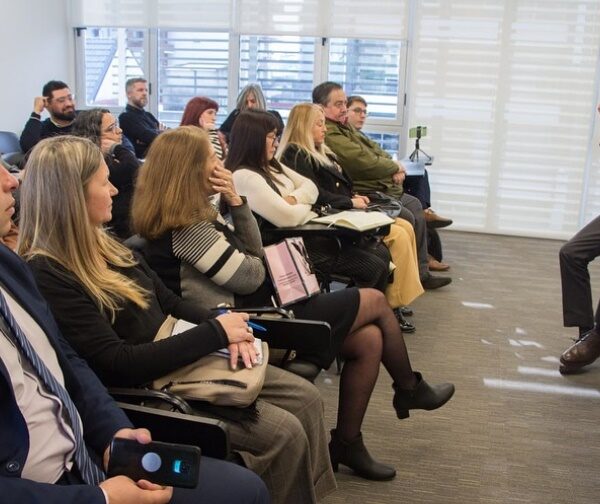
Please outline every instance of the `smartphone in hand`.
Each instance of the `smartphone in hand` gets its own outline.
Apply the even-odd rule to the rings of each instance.
[[[198,483],[201,450],[197,447],[188,445],[157,442],[151,442],[147,444],[141,444],[134,440],[122,438],[114,438],[111,443],[110,454],[107,476],[111,477],[119,475],[124,475],[135,481],[143,479],[160,485],[187,488],[195,488]]]

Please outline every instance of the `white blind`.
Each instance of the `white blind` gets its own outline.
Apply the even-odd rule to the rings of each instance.
[[[73,0],[73,26],[93,26],[163,28],[196,28],[210,30],[225,30],[248,35],[297,35],[307,37],[335,37],[358,38],[404,39],[407,33],[407,0],[378,0],[374,8],[374,2],[364,0]]]
[[[425,0],[418,3],[409,99],[411,125],[423,124],[429,127],[429,137],[421,142],[422,149],[436,157],[430,173],[435,208],[453,217],[458,228],[530,236],[563,237],[572,235],[579,227],[590,126],[596,98],[596,80],[600,27],[600,2],[592,0],[514,0],[510,2],[471,0],[443,1]]]
[[[232,0],[73,0],[73,26],[92,26],[162,28],[194,28],[210,30],[230,30],[232,15]]]

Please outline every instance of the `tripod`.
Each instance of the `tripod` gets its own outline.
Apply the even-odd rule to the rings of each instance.
[[[417,135],[415,141],[415,148],[411,154],[410,154],[409,158],[411,162],[419,162],[419,153],[423,154],[424,160],[424,165],[431,165],[433,161],[433,157],[429,155],[424,151],[420,149],[420,143],[421,133],[420,128],[417,128]]]

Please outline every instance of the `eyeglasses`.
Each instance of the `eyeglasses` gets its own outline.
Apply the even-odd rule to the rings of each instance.
[[[276,133],[270,133],[266,135],[267,140],[268,140],[272,143],[278,142],[279,139],[278,138]]]
[[[119,124],[120,123],[116,122],[104,129],[104,132],[109,133],[115,133],[119,128]]]
[[[368,116],[368,114],[367,109],[364,109],[360,107],[354,107],[356,108],[352,108],[351,111],[356,114]]]

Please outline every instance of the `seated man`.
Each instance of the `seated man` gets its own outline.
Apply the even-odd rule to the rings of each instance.
[[[150,113],[143,109],[148,103],[148,88],[146,79],[138,77],[127,80],[126,85],[126,91],[128,102],[124,112],[119,115],[119,123],[124,135],[130,140],[134,147],[136,156],[140,159],[144,158],[147,150],[156,136],[166,128]]]
[[[248,470],[231,464],[202,457],[198,488],[191,490],[164,487],[142,480],[136,482],[124,476],[105,478],[104,473],[109,457],[108,447],[113,437],[124,437],[146,444],[152,439],[146,429],[133,429],[128,419],[109,396],[97,378],[68,345],[59,332],[26,264],[5,246],[0,245],[0,494],[3,502],[30,504],[42,502],[50,504],[68,503],[113,504],[231,502],[265,503],[269,501],[264,484]],[[17,188],[17,181],[4,167],[0,167],[0,236],[8,232],[14,205],[12,193]]]
[[[45,84],[42,91],[42,96],[39,96],[34,99],[33,111],[22,132],[20,138],[20,144],[23,152],[27,152],[41,140],[51,136],[69,134],[71,130],[72,123],[76,116],[75,103],[75,99],[67,84],[61,81],[52,80]],[[44,109],[48,111],[50,117],[42,121],[41,118]]]
[[[429,182],[426,168],[424,176],[414,175],[416,176],[407,175],[403,183],[403,187],[405,192],[419,199],[423,207],[428,227],[439,228],[446,227],[452,224],[452,220],[437,215],[431,208],[431,192]],[[368,114],[367,109],[368,105],[365,99],[357,95],[347,97],[348,119],[348,123],[361,133]]]
[[[313,102],[322,106],[325,114],[327,128],[325,142],[337,156],[339,164],[352,179],[356,190],[361,193],[372,191],[381,191],[401,201],[403,207],[400,217],[408,221],[413,225],[416,237],[420,279],[424,289],[435,289],[451,283],[451,278],[432,276],[429,271],[428,262],[426,223],[422,206],[418,199],[405,193],[402,185],[406,175],[404,167],[396,161],[376,143],[347,123],[347,115],[346,96],[341,86],[334,82],[324,82],[315,87],[312,94]]]
[[[430,205],[431,195],[427,171],[426,169],[424,175],[406,175],[403,185],[405,192],[417,198],[421,202],[428,230],[428,247],[431,253],[432,241],[438,244],[440,256],[441,254],[441,240],[435,229],[438,228],[446,227],[452,224],[452,220],[443,217],[434,212]],[[368,114],[367,109],[368,104],[364,98],[357,95],[347,97],[347,123],[355,128],[362,135],[366,135],[361,131],[364,125]],[[449,265],[439,261],[430,254],[428,256],[428,266],[430,271],[445,271],[449,269]]]

